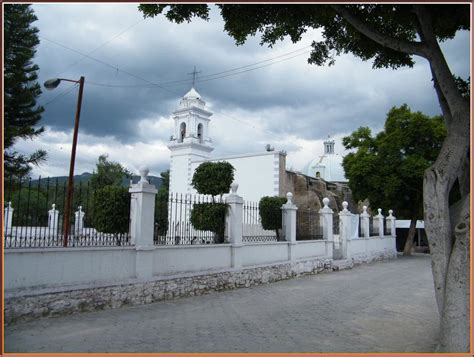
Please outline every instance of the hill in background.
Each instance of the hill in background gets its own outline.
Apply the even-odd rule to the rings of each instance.
[[[79,175],[74,175],[74,185],[82,183],[82,185],[87,184],[90,180],[93,174],[86,172]],[[58,176],[56,177],[49,177],[50,184],[56,184],[56,181],[59,185],[63,185],[68,181],[68,176]],[[158,190],[162,186],[162,178],[150,175],[148,179],[150,183],[155,185]],[[130,187],[130,179],[124,177],[122,180],[122,187]],[[133,183],[137,183],[140,179],[140,176],[136,175],[133,175],[132,178]],[[39,180],[32,180],[31,182],[32,186],[38,185]],[[41,178],[41,185],[44,185],[46,178]]]

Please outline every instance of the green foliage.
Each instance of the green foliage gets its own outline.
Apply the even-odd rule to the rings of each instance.
[[[6,176],[12,174],[18,177],[26,175],[31,171],[30,165],[37,165],[44,161],[47,155],[44,150],[39,150],[29,155],[20,154],[11,149],[17,139],[33,138],[43,132],[45,128],[36,126],[41,118],[41,114],[44,110],[42,106],[37,106],[36,98],[41,94],[40,86],[37,81],[38,66],[32,62],[36,51],[36,47],[39,43],[38,34],[38,29],[32,25],[37,19],[29,4],[5,4],[4,9],[4,130],[4,167]]]
[[[166,235],[168,227],[168,211],[169,189],[169,170],[161,172],[162,184],[156,196],[155,207],[155,223],[158,227],[158,235]]]
[[[281,206],[286,203],[286,199],[281,197],[273,196],[275,197],[265,196],[260,199],[259,204],[259,213],[261,218],[261,222],[263,229],[268,230],[275,230],[278,241],[279,239],[279,231],[282,227],[282,215]]]
[[[210,231],[216,233],[216,243],[224,243],[225,219],[228,205],[224,203],[213,203],[204,203],[194,204],[191,213],[190,219],[193,227],[199,230]]]
[[[234,179],[234,167],[229,163],[224,161],[222,162],[203,162],[196,170],[192,179],[192,186],[200,193],[215,196],[224,194],[230,192],[230,186]]]
[[[92,174],[91,179],[91,185],[94,191],[103,188],[107,186],[121,186],[123,178],[130,178],[131,174],[128,170],[119,163],[107,160],[108,155],[104,154],[99,156],[98,161],[96,164],[96,169],[97,171]]]
[[[334,64],[334,56],[349,52],[364,60],[373,59],[373,68],[387,67],[396,68],[403,66],[413,67],[412,55],[391,49],[381,45],[363,35],[350,24],[336,5],[290,4],[218,4],[225,25],[223,29],[241,46],[249,36],[261,35],[261,44],[272,45],[288,36],[294,42],[300,41],[304,33],[309,29],[322,29],[323,40],[313,42],[309,62],[317,65]],[[342,6],[355,18],[369,28],[388,38],[413,43],[417,41],[419,22],[412,4],[366,4],[360,5],[353,4]],[[439,42],[453,38],[457,30],[470,29],[469,4],[450,5],[444,4],[431,5],[424,7],[433,22],[433,32]],[[178,23],[191,20],[195,17],[208,21],[209,9],[208,5],[176,5],[147,4],[139,6],[139,10],[147,17],[154,17],[163,13],[169,20]]]
[[[392,108],[387,115],[384,130],[372,138],[370,128],[360,128],[342,140],[346,149],[356,149],[344,157],[343,164],[344,170],[355,199],[360,200],[368,198],[373,207],[392,208],[397,212],[397,216],[412,219],[422,218],[422,208],[423,173],[436,160],[447,131],[441,117],[429,117],[419,112],[412,113],[406,104],[398,108]]]
[[[94,225],[98,232],[113,233],[115,234],[128,232],[129,228],[130,204],[130,196],[127,188],[115,186],[107,186],[97,190],[94,194]]]
[[[213,195],[213,202],[209,203],[194,204],[190,219],[193,226],[199,230],[208,230],[216,233],[216,243],[222,243],[224,240],[225,222],[225,218],[227,210],[227,204],[214,202],[214,196],[221,195],[229,192],[232,183],[234,179],[234,168],[229,162],[203,162],[196,170],[192,179],[192,186],[201,194]]]

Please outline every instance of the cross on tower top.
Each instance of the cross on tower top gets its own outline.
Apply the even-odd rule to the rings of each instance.
[[[195,85],[196,75],[199,73],[201,73],[201,71],[196,71],[196,66],[194,66],[194,71],[186,74],[191,75],[193,75],[193,80],[192,85],[193,89]]]

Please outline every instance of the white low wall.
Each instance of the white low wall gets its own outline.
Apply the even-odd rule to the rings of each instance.
[[[144,252],[132,247],[45,248],[5,249],[5,291],[23,288],[48,287],[60,287],[65,285],[103,283],[122,281],[138,278],[145,279],[183,273],[200,273],[208,271],[220,271],[238,268],[285,262],[298,261],[317,259],[332,259],[333,242],[317,239],[316,241],[299,241],[294,244],[286,242],[271,242],[247,244],[234,249],[230,244],[210,245],[153,246]],[[347,241],[347,257],[362,260],[380,255],[395,256],[396,252],[394,237],[386,236],[384,237],[358,238]],[[148,272],[144,275],[138,275],[143,272],[144,253],[151,259],[145,265]],[[233,266],[233,256],[236,252],[240,258],[238,266]],[[142,257],[138,261],[137,256]]]
[[[4,254],[5,264],[5,290],[20,288],[46,286],[50,287],[63,285],[128,279],[135,277],[135,247],[88,247],[86,248],[50,248],[6,249]]]
[[[295,259],[300,259],[329,256],[332,257],[332,253],[331,255],[328,254],[326,246],[333,244],[323,240],[311,240],[309,241],[299,241],[294,247],[295,255]]]
[[[270,243],[255,243],[243,246],[241,249],[242,262],[242,266],[248,266],[264,264],[269,264],[279,262],[288,261],[288,242],[272,242]]]
[[[153,253],[153,275],[165,275],[183,272],[195,272],[216,269],[231,268],[231,246],[227,244],[225,245],[208,245],[172,246],[156,247]]]

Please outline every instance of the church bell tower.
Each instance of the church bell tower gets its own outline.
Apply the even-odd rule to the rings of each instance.
[[[170,173],[170,186],[169,191],[173,193],[191,193],[191,187],[192,173],[191,164],[195,161],[201,161],[209,158],[210,154],[213,150],[212,141],[209,135],[209,126],[210,118],[213,113],[207,110],[205,104],[200,95],[193,87],[181,100],[178,108],[173,112],[174,128],[174,133],[171,137],[168,146],[171,152]]]

